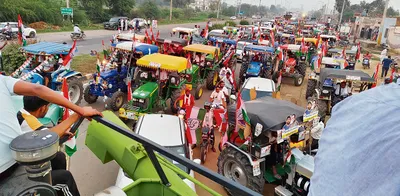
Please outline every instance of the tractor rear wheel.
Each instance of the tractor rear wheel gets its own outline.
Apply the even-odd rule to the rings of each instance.
[[[320,117],[320,118],[324,120],[327,114],[328,109],[328,105],[327,101],[323,100],[318,100],[317,103],[318,109],[318,113]]]
[[[111,109],[115,111],[119,110],[119,108],[121,108],[124,104],[126,96],[126,94],[121,91],[118,91],[114,93],[111,98],[110,105]]]
[[[299,63],[296,67],[296,69],[301,76],[302,74],[303,78],[306,74],[306,64],[304,63]]]
[[[238,76],[240,83],[240,84],[244,84],[243,83],[245,80],[245,75],[247,71],[248,67],[248,64],[244,63],[243,63],[240,68],[239,74]]]
[[[307,84],[306,97],[307,101],[309,97],[312,97],[315,92],[316,87],[317,83],[317,82],[318,81],[314,80],[309,79]]]
[[[171,110],[173,114],[176,114],[177,112],[176,108],[174,106],[175,101],[185,92],[186,86],[187,85],[182,85],[181,88],[174,90],[171,95],[170,100],[170,104]]]
[[[91,104],[96,102],[98,98],[99,97],[90,93],[90,85],[88,85],[84,90],[84,99],[87,103]]]
[[[68,91],[69,97],[71,102],[77,105],[79,105],[80,104],[83,97],[83,85],[81,81],[77,78],[76,77],[72,77],[72,78],[67,79],[68,85]]]
[[[217,162],[218,169],[218,173],[251,189],[262,194],[265,182],[263,176],[264,171],[261,171],[261,174],[257,176],[253,176],[253,168],[247,157],[243,154],[232,147],[228,146],[221,153],[218,158],[218,164]],[[226,189],[230,195],[243,195],[233,190]]]
[[[215,69],[214,71],[209,71],[209,72],[206,79],[206,85],[208,90],[214,90],[216,85],[217,85],[219,74],[219,69]]]

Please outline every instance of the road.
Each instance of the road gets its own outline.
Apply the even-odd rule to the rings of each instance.
[[[98,50],[98,51],[102,49],[102,39],[108,46],[113,35],[118,33],[118,31],[110,30],[89,30],[85,31],[86,39],[77,41],[78,50],[77,54],[89,54],[91,50]],[[70,32],[58,32],[56,33],[46,33],[38,34],[37,39],[38,41],[42,41],[55,42],[61,43],[65,42],[72,45],[72,41],[70,37]],[[167,25],[163,25],[157,26],[159,27],[153,31],[156,36],[157,31],[160,31],[160,37],[169,37],[171,32],[172,28],[177,27],[187,27],[194,28],[194,25],[200,25],[201,29],[205,27],[206,22],[197,22],[199,23],[176,24]],[[144,30],[142,30],[140,34],[144,34]],[[128,30],[124,32],[129,32]],[[72,28],[71,31],[72,33]]]

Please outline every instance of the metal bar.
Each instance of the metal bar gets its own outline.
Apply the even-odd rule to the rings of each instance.
[[[153,149],[148,145],[143,145],[151,161],[159,176],[163,184],[168,187],[171,186],[171,185],[168,180],[162,168],[161,167],[159,162],[154,153]]]
[[[216,173],[201,165],[199,165],[179,155],[176,155],[160,145],[150,140],[139,135],[133,133],[129,130],[113,123],[99,116],[94,116],[93,119],[102,124],[122,134],[144,145],[149,145],[152,149],[165,156],[183,165],[204,176],[225,187],[239,192],[245,195],[256,195],[261,196],[261,194],[250,189],[221,175]]]

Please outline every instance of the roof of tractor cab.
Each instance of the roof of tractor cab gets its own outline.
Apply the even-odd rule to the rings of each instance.
[[[119,34],[118,34],[116,38],[120,40],[132,41],[133,39],[134,36],[136,41],[144,42],[145,37],[144,35],[140,35],[135,33],[121,33]]]
[[[268,52],[272,53],[275,52],[275,49],[272,47],[257,45],[246,45],[244,48],[244,50],[249,50],[261,52]]]
[[[175,71],[180,72],[186,69],[187,65],[187,60],[186,58],[168,55],[157,53],[153,54],[144,56],[138,60],[137,61],[137,65],[156,69],[161,69],[169,71]]]
[[[67,55],[72,46],[70,45],[57,43],[49,42],[39,42],[39,43],[27,45],[27,46],[22,47],[23,51],[27,53],[39,55],[54,55],[58,54]]]
[[[211,46],[199,44],[193,44],[185,47],[183,49],[188,51],[204,53],[209,54],[215,55],[215,53],[219,54],[219,48],[215,47],[216,46]]]
[[[154,45],[137,42],[136,41],[134,46],[135,48],[135,52],[140,53],[141,53],[144,55],[146,55],[159,52],[158,51],[158,47]],[[126,42],[118,42],[115,46],[116,49],[128,51],[133,52],[133,42],[129,41],[124,41]]]
[[[320,81],[323,81],[328,78],[335,79],[340,79],[348,81],[357,81],[374,83],[376,81],[370,75],[360,70],[349,70],[341,69],[325,68],[321,68],[320,75]]]
[[[256,91],[273,92],[275,92],[275,83],[270,79],[258,77],[249,77],[244,83],[242,88],[249,89],[255,88]]]
[[[184,129],[183,121],[178,117],[173,115],[159,114],[145,114],[138,122],[135,131],[138,134],[145,137],[162,146],[170,147],[175,146],[179,146],[185,144],[185,140]]]
[[[295,114],[299,122],[302,122],[302,120],[305,109],[288,101],[280,100],[270,97],[264,97],[250,101],[245,102],[246,111],[250,119],[250,123],[253,130],[257,123],[261,124],[263,131],[267,130],[274,131],[282,129],[286,119],[289,115]],[[228,107],[228,119],[235,119],[236,111],[236,105],[234,104]]]

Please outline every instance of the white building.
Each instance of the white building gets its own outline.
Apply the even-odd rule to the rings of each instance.
[[[210,6],[216,5],[215,1],[216,2],[219,0],[195,0],[195,2],[190,4],[189,7],[193,8],[194,9],[200,9],[202,11],[206,11],[210,9]]]

